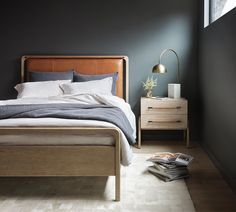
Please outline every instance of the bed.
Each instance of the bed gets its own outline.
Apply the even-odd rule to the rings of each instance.
[[[52,122],[55,124],[50,124],[51,119],[47,119],[43,124],[37,125],[37,123],[32,125],[25,124],[24,122],[18,125],[10,124],[4,120],[0,122],[0,176],[5,177],[46,176],[44,177],[57,176],[115,176],[115,200],[120,202],[120,171],[121,157],[124,157],[121,146],[126,145],[126,151],[130,151],[126,144],[121,144],[121,140],[124,135],[120,129],[112,124],[101,125],[91,124],[70,124],[75,120],[64,120],[64,122]],[[26,79],[29,71],[34,70],[45,72],[64,71],[70,69],[83,74],[103,74],[117,72],[119,76],[116,85],[116,95],[128,101],[128,58],[125,56],[23,56],[21,62],[21,79],[23,83]],[[106,137],[108,144],[103,144],[95,143],[98,139],[100,135]],[[81,139],[85,143],[75,143]],[[53,142],[62,139],[60,144]],[[87,143],[89,139],[95,141]],[[14,119],[11,123],[15,123]]]

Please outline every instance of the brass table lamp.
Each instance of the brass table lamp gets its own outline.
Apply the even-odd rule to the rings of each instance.
[[[173,52],[175,55],[177,59],[177,80],[178,84],[168,84],[168,97],[173,98],[180,98],[180,73],[179,66],[180,68],[179,58],[176,52],[172,49],[164,49],[160,55],[159,62],[159,64],[155,65],[152,70],[152,73],[166,73],[167,71],[166,67],[161,63],[162,56],[166,53],[169,52]]]

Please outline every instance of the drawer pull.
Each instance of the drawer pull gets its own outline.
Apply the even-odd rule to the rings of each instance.
[[[149,105],[148,110],[157,109],[181,109],[181,106],[173,107],[150,107]]]
[[[171,121],[150,121],[149,119],[148,123],[181,123],[181,120]]]

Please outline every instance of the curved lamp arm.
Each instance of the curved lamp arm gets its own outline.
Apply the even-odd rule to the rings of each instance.
[[[159,62],[160,65],[161,63],[161,59],[164,54],[170,51],[174,53],[177,59],[177,64],[178,62],[177,67],[177,72],[178,70],[177,79],[180,84],[180,73],[179,66],[180,68],[179,58],[176,52],[172,49],[165,49],[165,51],[164,49],[160,55]]]

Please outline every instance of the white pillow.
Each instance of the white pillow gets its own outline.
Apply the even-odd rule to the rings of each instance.
[[[18,94],[17,98],[33,98],[35,97],[42,98],[54,96],[62,95],[63,93],[62,89],[60,88],[60,84],[69,83],[72,81],[70,80],[59,80],[55,81],[47,81],[33,82],[29,82],[18,84],[15,87],[16,91],[17,89]]]
[[[66,84],[61,84],[60,86],[65,94],[99,94],[108,95],[112,95],[112,92],[111,94],[113,80],[112,77],[108,77],[100,80],[95,80],[84,82],[77,82]]]

